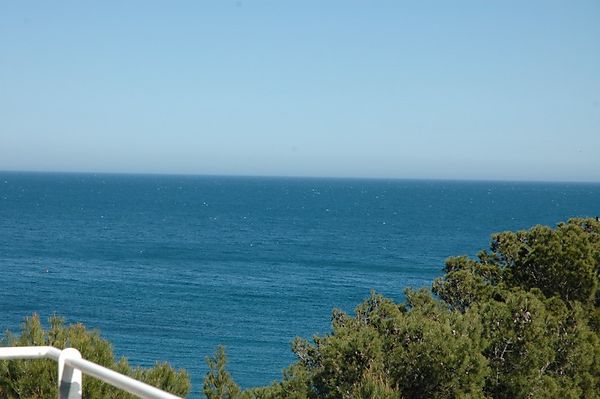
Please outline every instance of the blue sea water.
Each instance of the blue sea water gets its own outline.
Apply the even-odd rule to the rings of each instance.
[[[55,313],[72,322],[83,322],[113,342],[117,356],[127,356],[134,365],[150,366],[158,359],[189,370],[197,397],[206,368],[203,359],[223,343],[226,347],[233,376],[243,387],[264,385],[280,377],[281,369],[295,360],[289,346],[295,336],[307,337],[329,332],[331,310],[336,307],[350,312],[372,289],[401,301],[405,287],[429,287],[433,279],[441,275],[444,259],[453,255],[472,255],[487,246],[492,232],[527,228],[536,224],[553,224],[575,216],[600,215],[600,184],[328,179],[17,173],[1,172],[0,177],[0,329],[17,330],[24,317],[36,312],[45,318]]]

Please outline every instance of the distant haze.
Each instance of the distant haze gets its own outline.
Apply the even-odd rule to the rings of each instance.
[[[1,2],[0,7],[0,170],[365,177],[600,181],[600,1],[587,1],[257,1],[117,2]]]

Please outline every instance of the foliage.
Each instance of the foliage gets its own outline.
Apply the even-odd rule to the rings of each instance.
[[[225,351],[223,346],[219,346],[214,357],[207,357],[206,360],[210,370],[205,379],[203,389],[204,393],[208,399],[233,399],[239,397],[241,393],[240,387],[234,382],[229,373],[225,370],[226,360]]]
[[[50,318],[48,331],[44,329],[37,314],[27,318],[18,337],[8,332],[1,342],[1,346],[53,346],[60,349],[71,347],[78,349],[84,358],[98,364],[165,390],[179,396],[184,396],[189,392],[190,384],[187,373],[183,370],[175,370],[166,363],[158,363],[152,368],[132,368],[124,357],[116,362],[110,343],[101,337],[98,332],[88,330],[81,324],[65,325],[64,320],[55,316]],[[52,360],[22,360],[0,361],[0,397],[4,398],[53,399],[57,397],[57,363]],[[122,399],[135,397],[91,377],[83,375],[83,398],[103,398]]]
[[[241,391],[225,370],[225,354],[221,347],[209,365],[211,370],[207,376],[212,399],[330,398],[596,398],[600,396],[600,222],[592,219],[573,219],[554,228],[539,226],[523,231],[493,234],[489,251],[481,251],[475,260],[465,256],[449,258],[446,262],[444,276],[433,283],[432,291],[406,291],[406,304],[400,304],[374,293],[356,308],[354,317],[334,309],[331,333],[308,340],[296,339],[292,348],[298,360],[285,371],[283,379],[269,386]]]

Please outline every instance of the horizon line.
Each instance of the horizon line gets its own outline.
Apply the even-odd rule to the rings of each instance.
[[[580,180],[555,180],[533,179],[513,179],[491,178],[450,178],[428,177],[391,177],[369,176],[336,176],[324,175],[320,176],[310,175],[275,175],[233,174],[218,174],[159,172],[133,172],[81,171],[41,170],[12,170],[0,169],[0,173],[47,174],[88,175],[129,176],[153,176],[176,177],[200,177],[233,178],[257,178],[290,179],[357,180],[402,181],[430,181],[453,182],[465,182],[530,183],[563,184],[600,184],[600,181]]]

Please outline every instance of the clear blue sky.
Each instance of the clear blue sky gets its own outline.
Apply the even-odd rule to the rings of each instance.
[[[600,181],[600,1],[264,1],[103,1],[91,2],[67,1],[5,1],[0,4],[0,170],[76,171],[211,174]]]

